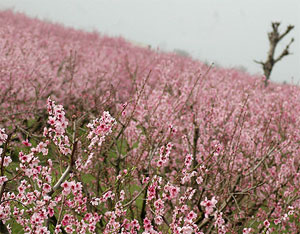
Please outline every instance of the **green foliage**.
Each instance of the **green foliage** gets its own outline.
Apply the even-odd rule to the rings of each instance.
[[[91,174],[82,174],[81,176],[82,182],[86,184],[90,184],[96,181],[96,178]]]

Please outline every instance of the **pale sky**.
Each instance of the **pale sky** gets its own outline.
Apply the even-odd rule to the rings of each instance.
[[[275,21],[283,22],[280,28],[283,32],[288,24],[295,24],[295,29],[278,45],[277,54],[281,51],[293,36],[295,41],[290,48],[292,54],[276,64],[271,76],[271,80],[279,82],[287,81],[296,83],[300,82],[300,0],[294,0],[0,0],[0,9],[12,9],[40,19],[61,23],[65,25],[90,31],[96,30],[102,34],[113,36],[122,36],[127,39],[167,51],[178,49],[187,51],[191,56],[204,62],[213,62],[224,67],[245,67],[247,71],[253,74],[262,74],[262,68],[252,60],[265,60],[269,45],[266,33],[271,30],[270,22]]]

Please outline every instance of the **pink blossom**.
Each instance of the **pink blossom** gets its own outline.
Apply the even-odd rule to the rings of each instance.
[[[210,215],[213,211],[213,209],[214,209],[217,202],[217,201],[214,196],[211,200],[206,199],[208,198],[206,197],[205,196],[205,200],[200,203],[202,207],[203,205],[205,208],[205,215],[207,218],[209,214]]]
[[[32,145],[28,140],[27,138],[26,140],[22,141],[22,144],[28,147],[32,146]]]
[[[3,128],[1,129],[0,127],[0,146],[4,143],[5,143],[8,137],[7,133],[6,135],[5,133],[5,129]]]
[[[9,156],[5,156],[4,159],[3,166],[7,167],[12,161],[11,157]],[[0,157],[0,164],[2,160],[1,159]],[[1,156],[1,151],[0,154]]]
[[[270,226],[270,222],[267,220],[266,220],[263,222],[264,226],[268,228]]]
[[[200,175],[199,178],[198,176],[196,180],[197,184],[201,184],[203,181],[203,179]]]
[[[185,226],[181,228],[182,234],[192,234],[194,231],[192,227],[188,226]]]
[[[5,176],[0,176],[0,186],[1,186],[7,181],[8,181],[7,177]]]

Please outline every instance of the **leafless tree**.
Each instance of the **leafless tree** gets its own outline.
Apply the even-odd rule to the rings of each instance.
[[[277,44],[295,27],[292,25],[287,26],[286,30],[281,34],[278,29],[280,25],[280,22],[272,22],[272,31],[268,33],[268,37],[270,46],[269,49],[266,61],[265,62],[259,61],[254,60],[254,61],[262,66],[264,72],[265,78],[265,86],[267,86],[269,81],[272,70],[275,64],[279,61],[285,56],[290,55],[289,49],[290,45],[294,42],[294,38],[292,38],[285,48],[276,59],[275,56],[275,51]]]

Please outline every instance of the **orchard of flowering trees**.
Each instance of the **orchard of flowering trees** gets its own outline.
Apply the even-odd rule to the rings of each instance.
[[[0,233],[52,233],[157,234],[256,233],[300,233],[300,87],[291,85],[282,85],[271,83],[266,88],[263,79],[232,69],[215,68],[189,58],[133,46],[121,38],[111,38],[94,33],[88,33],[41,21],[8,11],[2,11],[0,17]]]

